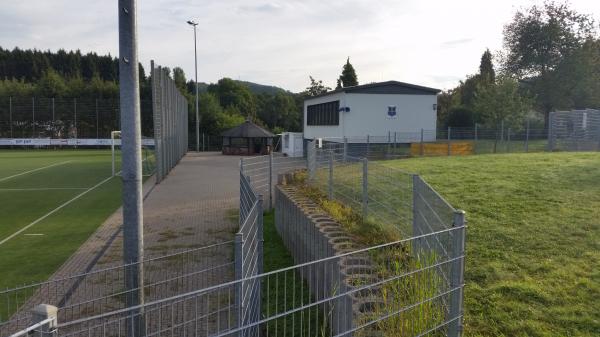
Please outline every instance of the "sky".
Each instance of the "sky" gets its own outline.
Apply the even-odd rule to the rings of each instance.
[[[502,50],[502,27],[510,21],[516,10],[543,2],[536,0],[429,0],[298,0],[138,0],[139,58],[147,69],[151,60],[168,67],[182,66],[188,79],[194,75],[194,50],[193,29],[185,21],[192,19],[198,22],[198,81],[210,83],[224,77],[278,86],[297,93],[307,88],[310,76],[333,88],[347,56],[355,68],[360,83],[395,80],[443,89],[452,88],[467,75],[477,73],[481,54],[488,48],[495,53]],[[0,7],[0,45],[4,48],[33,48],[45,50],[78,49],[85,53],[91,51],[101,54],[118,55],[117,0],[2,0]],[[572,7],[582,13],[591,14],[600,20],[600,0],[570,0]]]

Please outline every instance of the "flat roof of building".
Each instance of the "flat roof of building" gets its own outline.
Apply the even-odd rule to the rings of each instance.
[[[309,100],[330,95],[344,92],[345,93],[376,94],[394,94],[417,95],[436,95],[442,91],[439,89],[427,87],[396,81],[386,81],[382,82],[372,83],[336,89],[323,94],[311,97],[308,97],[304,100]]]

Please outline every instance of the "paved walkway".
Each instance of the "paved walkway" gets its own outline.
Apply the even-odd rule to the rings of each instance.
[[[238,227],[237,213],[239,200],[239,156],[223,156],[219,153],[188,153],[161,183],[154,186],[154,176],[144,184],[144,193],[148,193],[144,203],[144,243],[145,259],[156,259],[145,264],[146,301],[150,301],[232,280],[233,276],[233,239]],[[59,280],[70,276],[93,272],[87,276],[49,283],[46,287],[41,287],[24,307],[41,303],[47,303],[63,307],[59,321],[70,320],[104,312],[123,307],[122,295],[116,295],[123,290],[123,270],[117,266],[122,264],[121,208],[110,217],[49,280]],[[78,303],[90,301],[83,305]]]

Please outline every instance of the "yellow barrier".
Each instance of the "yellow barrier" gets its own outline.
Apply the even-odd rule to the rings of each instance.
[[[422,155],[427,156],[437,156],[448,155],[448,143],[411,143],[411,156],[418,156]],[[460,142],[450,142],[450,155],[472,155],[474,152],[474,146],[473,142],[467,141]],[[421,146],[424,148],[421,154]]]

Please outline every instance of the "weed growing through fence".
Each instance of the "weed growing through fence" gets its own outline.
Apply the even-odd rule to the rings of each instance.
[[[380,302],[372,306],[371,316],[375,318],[390,316],[377,322],[376,327],[384,337],[407,336],[414,336],[429,330],[443,323],[446,316],[447,307],[443,300],[437,297],[446,287],[441,270],[429,267],[440,261],[434,252],[423,250],[410,249],[403,245],[394,245],[388,249],[372,256],[374,263],[381,278],[387,280],[377,291]],[[442,331],[433,331],[432,336],[443,336]],[[401,310],[399,314],[391,314]],[[367,316],[363,320],[371,318]]]
[[[435,252],[419,250],[415,251],[405,245],[398,244],[383,250],[374,251],[369,259],[375,270],[374,276],[379,280],[387,280],[381,286],[369,288],[366,298],[370,299],[362,308],[355,324],[360,325],[372,323],[369,326],[357,332],[357,336],[367,336],[375,328],[383,337],[420,334],[444,322],[447,310],[447,304],[437,296],[447,288],[440,270],[427,267],[439,262]],[[400,238],[397,230],[384,230],[391,227],[381,226],[372,218],[365,219],[351,207],[336,200],[329,200],[320,189],[306,184],[306,171],[298,171],[293,174],[292,182],[302,194],[315,202],[335,220],[341,224],[352,236],[359,243],[366,246],[398,241]],[[355,288],[366,287],[373,281],[360,276],[347,280],[350,286]],[[433,336],[441,335],[443,331],[433,331]],[[410,307],[399,314],[391,313]]]
[[[380,225],[371,218],[365,218],[351,207],[337,200],[329,200],[325,194],[318,188],[307,184],[307,176],[306,171],[296,171],[293,175],[293,179],[291,183],[297,187],[300,193],[313,201],[344,227],[345,230],[357,240],[357,243],[367,246],[396,241],[400,239],[398,232],[387,227]]]

